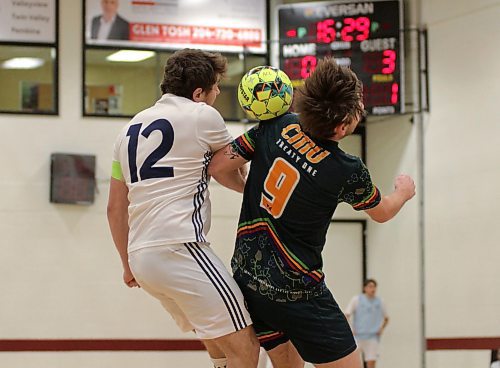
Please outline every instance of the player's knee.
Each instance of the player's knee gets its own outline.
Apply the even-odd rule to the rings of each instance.
[[[257,363],[260,351],[260,346],[258,340],[252,327],[247,327],[246,329],[238,331],[238,332],[231,336],[230,340],[226,345],[224,350],[225,350],[227,356],[237,356],[240,358],[244,358],[245,361]]]

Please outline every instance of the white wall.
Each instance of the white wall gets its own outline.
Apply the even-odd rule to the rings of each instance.
[[[480,1],[422,0],[422,23],[427,26],[429,35],[430,113],[424,115],[424,183],[416,182],[425,188],[425,226],[426,338],[496,337],[500,335],[500,295],[494,291],[498,288],[498,273],[500,257],[498,217],[495,204],[500,196],[496,183],[500,178],[500,123],[500,114],[497,107],[500,96],[500,75],[498,60],[500,56],[499,1]],[[380,364],[386,367],[420,367],[419,304],[419,216],[418,201],[422,199],[419,192],[416,198],[403,209],[398,218],[385,225],[368,224],[368,273],[380,281],[379,291],[387,303],[391,319],[383,340]],[[391,179],[397,173],[406,172],[418,179],[417,127],[409,122],[409,117],[380,119],[368,124],[368,164],[374,179],[386,193],[391,187]],[[427,352],[427,368],[488,367],[490,353],[486,351]],[[409,9],[410,25],[416,25],[415,17],[420,1],[406,2]]]
[[[427,206],[426,215],[427,283],[427,329],[429,337],[491,336],[497,338],[500,334],[500,297],[498,291],[500,251],[497,203],[500,198],[497,182],[500,178],[500,114],[497,107],[500,96],[500,82],[499,58],[500,32],[498,20],[500,16],[500,2],[492,0],[464,1],[423,0],[423,19],[429,30],[429,45],[431,114],[427,117],[425,138]],[[449,367],[487,367],[479,357],[473,366],[468,359],[458,359]],[[428,353],[430,367],[445,367],[437,352]]]
[[[500,296],[498,292],[500,249],[499,243],[500,231],[496,206],[500,199],[500,191],[497,184],[500,178],[500,114],[498,107],[500,96],[500,75],[499,60],[500,56],[499,1],[455,1],[451,7],[448,1],[426,0],[424,4],[424,15],[429,31],[431,98],[432,111],[427,120],[426,129],[426,144],[427,232],[426,244],[428,251],[428,335],[437,337],[460,336],[498,336],[500,332]]]
[[[498,61],[499,57],[500,32],[498,27],[500,1],[477,1],[423,0],[422,23],[427,26],[429,38],[430,98],[431,112],[424,115],[424,183],[416,183],[425,188],[425,226],[426,338],[498,337],[500,333],[500,296],[493,291],[498,287],[498,263],[500,259],[499,231],[495,205],[500,195],[495,183],[500,177],[500,147],[498,137],[500,117],[496,107],[500,96]],[[388,304],[391,320],[383,341],[381,363],[385,367],[399,367],[403,361],[405,367],[416,367],[420,365],[419,346],[419,237],[418,226],[419,216],[418,201],[422,199],[419,194],[395,220],[382,226],[371,224],[368,231],[369,253],[369,273],[380,281],[379,291]],[[390,189],[390,178],[399,172],[406,172],[418,179],[417,127],[403,117],[385,119],[368,125],[368,164],[374,178],[386,191]],[[427,352],[427,366],[431,368],[488,367],[489,351]],[[411,17],[418,7],[417,0],[409,4]]]

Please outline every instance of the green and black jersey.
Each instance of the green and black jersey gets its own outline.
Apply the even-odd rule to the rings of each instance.
[[[244,158],[252,161],[245,189],[238,229],[235,252],[232,259],[232,266],[235,278],[239,284],[273,300],[282,302],[306,299],[322,293],[324,288],[321,253],[325,243],[326,232],[338,203],[345,202],[357,210],[365,210],[376,206],[380,201],[380,192],[372,183],[369,173],[361,159],[343,152],[335,141],[320,141],[310,138],[301,128],[297,114],[288,113],[277,118],[261,123],[233,141],[232,146]]]

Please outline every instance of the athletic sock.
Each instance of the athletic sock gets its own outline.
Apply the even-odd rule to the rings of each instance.
[[[214,367],[215,368],[226,368],[227,366],[227,358],[219,358],[217,359],[211,358],[212,363],[213,361]]]

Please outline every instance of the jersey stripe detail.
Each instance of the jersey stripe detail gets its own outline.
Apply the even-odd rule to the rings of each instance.
[[[254,141],[249,137],[248,133],[244,133],[244,134],[236,138],[231,144],[234,150],[236,150],[240,155],[242,157],[247,160],[251,159],[254,153],[254,149],[255,145]]]
[[[204,226],[202,217],[201,213],[201,209],[204,202],[204,193],[208,186],[205,182],[200,181],[197,187],[197,192],[193,198],[193,204],[195,208],[192,217],[192,222],[193,222],[196,240],[201,242],[205,242],[206,240],[203,233],[203,226]]]
[[[304,263],[295,255],[281,242],[269,220],[265,218],[259,218],[254,221],[240,224],[237,233],[237,237],[240,237],[246,234],[253,233],[260,231],[265,231],[270,234],[279,253],[287,264],[293,269],[309,276],[316,281],[320,283],[324,276],[321,270],[316,270],[310,271],[307,265]]]
[[[242,141],[244,142],[247,147],[249,151],[253,152],[255,147],[255,143],[250,137],[248,134],[249,133],[244,133],[241,137]]]
[[[193,202],[194,210],[192,216],[192,221],[194,228],[196,240],[200,242],[207,242],[203,232],[204,223],[203,222],[201,211],[205,198],[205,192],[208,187],[208,166],[213,153],[207,151],[204,156],[202,175],[197,188],[197,192],[193,198]]]
[[[368,196],[368,197],[361,202],[353,206],[353,208],[357,210],[362,209],[366,209],[371,208],[369,207],[375,203],[376,203],[380,196],[380,193],[378,189],[375,185],[373,185],[372,190],[372,191]]]
[[[225,305],[236,330],[242,329],[248,326],[248,324],[244,317],[243,313],[237,299],[232,291],[204,251],[202,249],[197,243],[185,243],[185,246],[216,289]]]
[[[113,161],[112,163],[112,167],[111,174],[112,178],[122,181],[124,181],[124,179],[120,162],[118,161]]]

